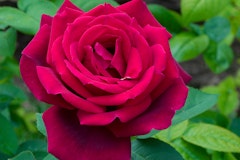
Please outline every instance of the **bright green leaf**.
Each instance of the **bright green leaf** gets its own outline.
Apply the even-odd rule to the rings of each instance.
[[[42,160],[59,160],[53,156],[54,155],[49,154]]]
[[[189,24],[191,22],[196,22],[205,20],[217,15],[230,3],[230,0],[181,0],[181,4],[180,5],[181,11],[185,24]]]
[[[14,53],[16,48],[16,30],[12,28],[10,28],[5,31],[0,31],[0,57],[3,56],[13,56]]]
[[[18,140],[13,128],[12,124],[4,117],[0,114],[0,136],[0,152],[10,155],[15,153],[17,149],[18,145]]]
[[[17,7],[21,10],[25,12],[29,6],[33,3],[39,2],[39,0],[18,0],[17,3]]]
[[[231,32],[231,25],[228,19],[227,19],[223,17],[218,17],[220,16],[207,20],[204,25],[204,30],[207,35],[208,35],[210,39],[216,42],[219,42],[228,36]]]
[[[204,53],[204,59],[209,68],[215,73],[220,73],[229,68],[233,60],[233,52],[231,47],[224,43],[216,43],[212,42],[208,48]]]
[[[173,147],[181,154],[184,159],[185,160],[210,160],[210,156],[207,154],[206,150],[205,150],[202,148],[189,143],[180,138],[178,139],[176,139],[172,144]]]
[[[149,9],[157,20],[165,27],[168,28],[166,29],[172,33],[177,33],[181,31],[182,29],[182,27],[178,20],[172,13],[173,12],[164,7],[160,5],[156,4],[149,4],[148,7]]]
[[[166,159],[173,160],[183,160],[183,159],[179,153],[173,148],[168,144],[158,140],[150,138],[151,139],[143,139],[139,140],[137,139],[133,141],[132,142],[132,160],[159,160],[160,158],[164,160]]]
[[[167,129],[160,131],[152,137],[160,140],[161,140],[165,142],[169,142],[172,141],[177,138],[181,137],[187,128],[188,124],[188,121],[187,120],[183,122],[176,125],[174,125],[170,127]]]
[[[190,143],[209,149],[222,152],[236,152],[240,153],[240,139],[238,136],[226,129],[218,126],[207,124],[201,123],[197,123],[195,124],[189,125],[189,126],[185,133],[184,134],[183,139]]]
[[[46,136],[47,135],[46,130],[42,117],[42,113],[36,113],[37,123],[37,128],[42,134]]]
[[[233,156],[234,155],[230,153],[218,152],[216,151],[212,153],[212,160],[221,160],[219,159],[224,160],[238,160]]]
[[[170,40],[170,44],[172,53],[175,59],[179,62],[190,60],[196,57],[200,54],[206,49],[209,44],[209,40],[207,36],[205,35],[196,36],[190,33],[182,33],[177,35]]]
[[[22,152],[16,156],[8,160],[36,160],[33,154],[31,154],[33,153],[29,151],[26,151]]]
[[[208,86],[203,88],[202,90],[209,93],[214,94],[218,94],[219,96],[217,106],[220,112],[225,115],[228,115],[234,112],[237,108],[239,104],[239,100],[237,88],[235,79],[234,78],[229,76],[219,83],[219,85],[215,86]]]
[[[40,0],[38,1],[30,4],[26,11],[27,14],[31,16],[38,21],[40,21],[42,14],[44,14],[51,15],[51,16],[55,15],[55,14],[58,9],[56,5],[52,2],[51,2],[48,0],[42,0],[40,1]]]
[[[76,0],[72,0],[72,2],[83,10],[83,11],[87,11],[101,4],[108,3],[114,6],[116,6],[119,4],[113,0],[100,0],[96,1],[90,0],[92,1],[86,0],[80,0],[82,1]]]
[[[26,34],[35,34],[39,27],[39,22],[34,19],[30,16],[23,12],[15,8],[9,7],[0,7],[0,23],[2,23],[10,26]]]

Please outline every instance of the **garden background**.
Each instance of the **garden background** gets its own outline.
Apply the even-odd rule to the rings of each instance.
[[[160,152],[162,160],[171,157],[175,160],[181,159],[192,160],[240,160],[240,109],[239,104],[240,90],[240,0],[146,0],[149,8],[158,21],[167,28],[173,37],[170,41],[171,50],[174,57],[193,78],[189,86],[199,89],[203,92],[190,88],[191,94],[186,105],[193,107],[197,110],[186,111],[193,116],[183,115],[183,120],[178,120],[178,124],[174,125],[167,130],[141,137],[132,144],[133,148],[132,159],[139,160],[158,160]],[[19,60],[21,56],[21,52],[36,32],[40,21],[40,17],[42,13],[53,15],[63,0],[0,0],[0,159],[23,160],[43,160],[56,159],[47,152],[47,145],[44,128],[41,118],[41,113],[47,109],[48,105],[37,101],[28,90],[22,81],[19,70]],[[82,0],[73,0],[73,2],[81,8],[86,11],[99,4],[104,2],[104,0],[94,0],[90,1]],[[116,1],[111,0],[107,0],[107,2],[117,5]],[[165,143],[158,144],[154,139],[160,140]],[[218,95],[218,99],[213,95],[209,95],[206,93]],[[127,1],[118,0],[119,4]]]

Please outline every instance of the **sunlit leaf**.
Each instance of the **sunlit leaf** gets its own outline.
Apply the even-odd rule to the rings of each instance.
[[[14,53],[16,48],[16,30],[12,28],[10,28],[5,31],[0,31],[0,57],[9,56],[13,56]]]
[[[195,145],[189,143],[180,138],[178,139],[176,139],[172,144],[172,145],[182,156],[185,160],[210,160],[210,155],[207,154],[206,150],[202,148]]]
[[[181,12],[183,16],[183,21],[184,19],[185,24],[189,24],[191,22],[196,22],[205,20],[217,15],[218,14],[230,3],[230,0],[181,0],[181,5],[180,3]]]
[[[236,135],[230,131],[224,128],[217,126],[209,124],[199,123],[194,124],[190,125],[184,134],[183,139],[190,143],[209,149],[217,151],[226,152],[236,152],[240,153],[240,138]]]
[[[15,8],[11,7],[0,7],[0,23],[2,23],[10,26],[26,34],[35,34],[39,27],[39,22],[30,16],[23,12]]]
[[[205,35],[195,36],[194,34],[188,33],[181,33],[172,38],[170,41],[171,50],[174,57],[178,62],[182,62],[185,61],[190,60],[196,57],[200,54],[206,49],[209,44],[209,40],[207,36]]]

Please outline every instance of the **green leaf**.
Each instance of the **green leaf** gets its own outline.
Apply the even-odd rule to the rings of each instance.
[[[220,16],[212,18],[205,22],[204,26],[204,30],[207,35],[208,35],[210,39],[216,42],[219,42],[228,36],[231,32],[231,25],[228,19],[227,19],[223,17],[218,17]]]
[[[35,34],[39,27],[39,22],[34,19],[30,16],[23,12],[15,8],[9,7],[0,7],[0,23],[2,23],[10,26],[21,32],[25,33],[26,34]]]
[[[17,7],[21,10],[25,12],[29,6],[30,5],[33,3],[35,3],[39,1],[40,0],[30,0],[32,1],[28,0],[18,0],[17,3]]]
[[[160,156],[163,160],[167,159],[172,160],[183,160],[183,159],[179,153],[173,148],[168,144],[158,140],[150,138],[151,139],[143,139],[141,140],[137,139],[133,141],[132,142],[132,160],[159,160]]]
[[[29,151],[26,151],[22,152],[16,156],[8,160],[36,160],[33,154],[31,154],[33,153]]]
[[[176,112],[176,114],[173,119],[172,124],[177,124],[185,120],[189,119],[198,115],[204,112],[212,107],[216,104],[217,100],[217,96],[212,94],[209,94],[202,92],[199,90],[193,88],[189,88],[189,92],[186,103],[182,109]]]
[[[156,4],[149,4],[148,7],[149,9],[157,20],[165,27],[168,28],[166,29],[172,33],[177,33],[181,31],[182,29],[182,27],[178,20],[172,13],[171,11],[164,7],[160,5]]]
[[[14,154],[17,150],[18,146],[18,140],[13,128],[12,124],[4,117],[0,114],[0,136],[0,152],[10,155]]]
[[[181,0],[181,4],[180,5],[181,11],[185,24],[189,24],[191,22],[196,22],[205,20],[217,15],[230,3],[230,0]]]
[[[218,102],[217,105],[220,112],[225,115],[229,115],[230,114],[236,110],[239,104],[239,100],[237,88],[235,82],[235,81],[232,76],[231,78],[230,76],[228,77],[222,81],[220,83],[218,86],[211,86],[205,87],[201,90],[205,90],[203,91],[213,94],[218,94],[219,96]]]
[[[230,130],[239,136],[240,136],[240,124],[239,126],[240,122],[240,117],[236,118],[235,117],[232,121],[231,125],[230,126]]]
[[[18,151],[19,153],[27,150],[31,151],[36,159],[39,160],[43,160],[44,156],[45,158],[48,153],[47,152],[47,145],[46,141],[38,139],[33,139],[35,140],[30,140],[26,141],[19,146]]]
[[[174,57],[178,62],[182,62],[185,61],[190,60],[196,57],[200,54],[206,49],[209,44],[209,40],[207,36],[205,35],[195,36],[194,34],[188,33],[181,33],[172,38],[170,41],[171,50]]]
[[[190,143],[209,149],[216,151],[225,152],[236,152],[240,153],[240,139],[238,136],[226,129],[218,126],[207,124],[201,123],[195,124],[189,125],[189,126],[185,133],[184,134],[183,139]]]
[[[113,0],[99,0],[95,1],[91,0],[92,1],[86,0],[80,0],[82,1],[76,0],[72,0],[73,3],[79,7],[84,11],[88,11],[93,8],[101,4],[108,3],[114,6],[118,6],[118,3]]]
[[[38,21],[40,21],[42,14],[44,14],[51,15],[51,16],[55,15],[55,14],[58,9],[56,5],[52,2],[51,2],[48,0],[39,0],[34,3],[31,3],[28,7],[25,12],[29,15],[31,16]]]
[[[224,71],[229,68],[233,60],[234,55],[231,47],[224,43],[218,43],[212,42],[208,48],[204,53],[204,59],[209,68],[215,73],[218,74]]]
[[[152,137],[160,140],[161,140],[168,143],[168,142],[173,141],[173,140],[181,137],[187,128],[188,124],[188,120],[185,121],[176,125],[174,125],[172,126],[167,129],[160,131]]]
[[[45,136],[47,136],[46,130],[42,117],[42,113],[36,113],[37,125],[37,129]]]
[[[230,153],[216,152],[216,151],[212,153],[212,160],[221,160],[219,159],[224,160],[238,160],[233,156],[234,155]]]
[[[49,154],[42,160],[59,160],[53,156],[54,155]]]
[[[26,151],[24,150],[29,150],[33,152],[43,151],[47,151],[47,143],[44,141],[39,139],[35,139],[33,140],[29,140],[24,142],[19,146],[18,151],[19,152]]]
[[[186,102],[184,106],[181,110],[177,111],[172,121],[172,125],[175,125],[189,119],[202,113],[209,109],[214,105],[216,104],[217,100],[217,96],[215,95],[204,93],[196,89],[190,87],[189,90],[188,96]],[[154,135],[160,131],[157,130],[152,130],[150,133],[145,135],[139,136],[137,137],[143,139],[148,138]]]
[[[16,30],[12,28],[10,28],[5,31],[0,31],[0,57],[3,56],[3,57],[8,56],[13,56],[14,53],[16,48]]]
[[[185,160],[210,160],[210,156],[207,154],[206,150],[202,148],[189,143],[180,138],[178,139],[176,139],[172,144],[172,145],[182,156]]]
[[[221,126],[225,128],[227,128],[229,124],[229,119],[227,117],[216,111],[209,110],[197,116],[192,118],[191,121],[191,122],[200,123],[200,122],[203,123],[207,123],[216,125]]]

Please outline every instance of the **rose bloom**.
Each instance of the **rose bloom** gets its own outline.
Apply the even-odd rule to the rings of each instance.
[[[171,54],[168,41],[171,36],[164,27],[159,24],[147,8],[146,4],[141,0],[133,0],[117,7],[106,4],[100,5],[87,12],[83,12],[69,1],[65,0],[61,7],[54,17],[43,15],[39,31],[24,50],[20,63],[20,68],[23,79],[30,90],[38,100],[54,105],[42,114],[47,131],[48,151],[61,160],[131,160],[131,146],[130,137],[149,133],[153,129],[161,130],[169,127],[176,110],[181,109],[185,103],[188,91],[185,83],[190,80],[190,76],[183,71],[173,58]]]

